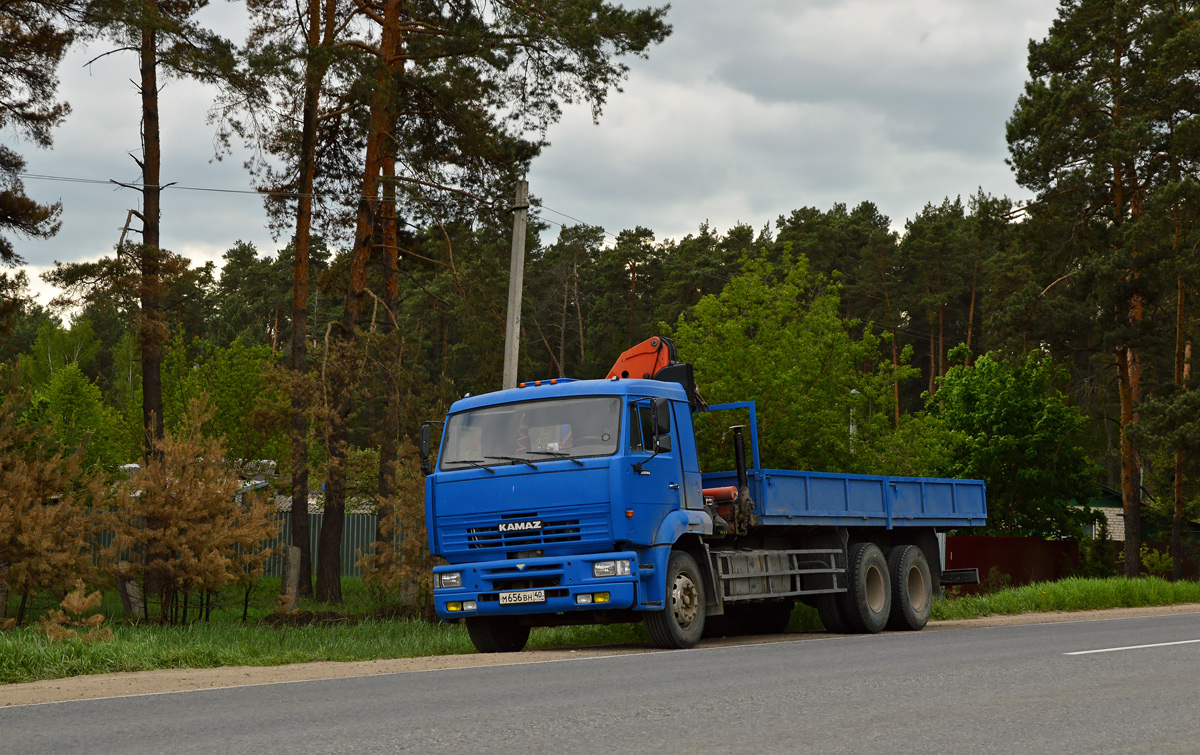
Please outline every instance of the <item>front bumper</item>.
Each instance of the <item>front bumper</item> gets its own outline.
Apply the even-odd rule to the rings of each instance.
[[[433,571],[436,586],[438,573],[462,572],[462,588],[435,588],[434,593],[435,612],[444,620],[456,620],[466,617],[541,614],[586,610],[627,609],[633,607],[637,598],[636,584],[639,579],[638,555],[634,551],[504,560],[435,567]],[[593,577],[593,565],[596,561],[627,560],[632,564],[631,575],[599,578]],[[500,605],[500,594],[522,590],[545,590],[545,602]],[[578,594],[608,593],[610,599],[604,603],[576,603]],[[447,603],[464,603],[473,600],[478,608],[471,611],[447,611]]]

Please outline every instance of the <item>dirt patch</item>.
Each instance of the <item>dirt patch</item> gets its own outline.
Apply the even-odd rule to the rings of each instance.
[[[19,684],[0,685],[0,707],[42,703],[304,681],[323,679],[529,663],[660,651],[638,646],[610,646],[575,649],[534,650],[511,654],[486,655],[474,654],[351,662],[319,662],[266,667],[227,667],[208,669],[181,669],[92,675]],[[1112,619],[1159,615],[1200,613],[1200,603],[1168,606],[1110,609],[1097,611],[1033,613],[931,623],[926,631],[943,631],[971,627],[1021,625],[1045,623]],[[831,636],[821,631],[801,634],[705,640],[700,647],[713,647],[819,639]]]

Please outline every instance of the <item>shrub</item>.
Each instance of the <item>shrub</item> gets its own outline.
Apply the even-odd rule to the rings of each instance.
[[[186,623],[191,597],[195,594],[200,615],[206,618],[211,611],[214,591],[231,583],[251,581],[260,574],[271,551],[263,543],[278,536],[278,520],[267,496],[237,496],[242,482],[223,460],[223,440],[206,436],[201,428],[211,415],[202,398],[191,401],[180,427],[152,445],[150,459],[135,478],[119,483],[115,505],[105,514],[104,523],[114,534],[112,545],[103,553],[106,566],[117,579],[136,580],[145,596],[145,618],[149,618],[150,600],[157,600],[162,623]]]

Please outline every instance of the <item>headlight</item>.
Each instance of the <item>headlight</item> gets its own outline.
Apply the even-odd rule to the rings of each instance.
[[[627,576],[631,574],[631,562],[628,560],[618,560],[614,561],[599,561],[593,563],[593,576],[597,578],[619,576]]]
[[[462,585],[462,576],[461,572],[445,572],[437,574],[437,588],[460,588]]]

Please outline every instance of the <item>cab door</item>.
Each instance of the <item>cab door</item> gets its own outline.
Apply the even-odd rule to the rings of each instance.
[[[655,429],[653,425],[651,408],[652,398],[638,398],[630,401],[628,406],[627,455],[628,463],[622,473],[625,478],[629,504],[628,511],[633,511],[633,516],[626,517],[630,535],[641,535],[636,540],[648,542],[667,513],[683,507],[683,473],[676,424],[672,421],[670,431],[661,437],[669,438],[670,449],[654,452]]]

